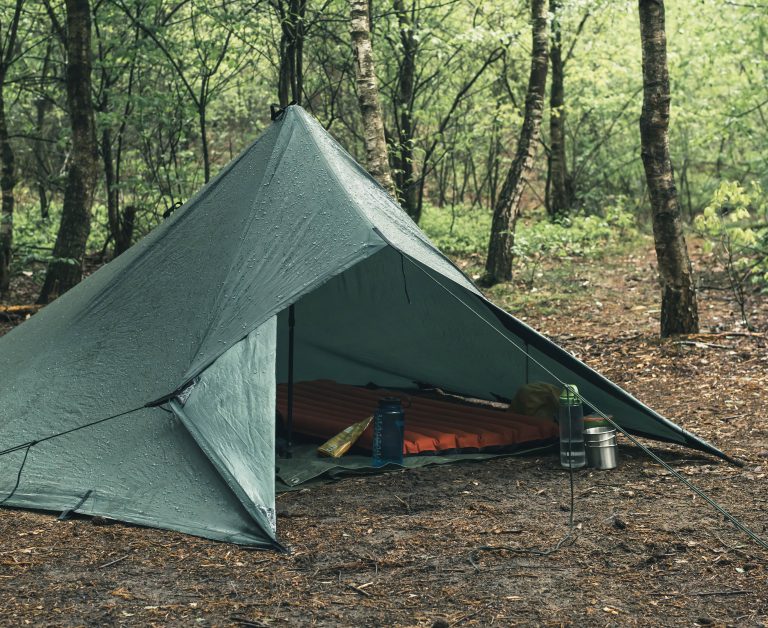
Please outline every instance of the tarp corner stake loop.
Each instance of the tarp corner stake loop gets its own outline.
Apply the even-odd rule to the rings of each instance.
[[[92,494],[94,490],[89,489],[72,508],[69,508],[61,512],[58,518],[59,521],[65,521],[70,519],[74,513],[75,513],[79,510]]]

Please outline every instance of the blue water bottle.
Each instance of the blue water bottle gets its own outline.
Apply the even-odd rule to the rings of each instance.
[[[403,465],[404,425],[404,414],[400,399],[389,397],[380,400],[379,405],[374,415],[373,449],[372,464],[377,469],[391,463]]]

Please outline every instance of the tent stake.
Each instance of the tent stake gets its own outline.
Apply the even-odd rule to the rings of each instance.
[[[292,433],[293,423],[293,406],[294,384],[294,342],[295,320],[295,305],[289,306],[288,322],[289,328],[288,359],[288,380],[287,403],[287,435],[286,458],[292,458],[293,435]]]

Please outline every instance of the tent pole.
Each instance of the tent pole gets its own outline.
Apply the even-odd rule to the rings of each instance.
[[[286,458],[292,458],[293,435],[292,431],[293,427],[293,406],[294,384],[294,343],[295,321],[295,306],[290,304],[288,316],[289,335],[288,350],[288,380],[287,403],[287,435]]]

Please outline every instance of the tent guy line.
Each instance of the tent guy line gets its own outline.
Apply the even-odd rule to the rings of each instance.
[[[547,549],[515,547],[504,545],[497,546],[483,545],[477,547],[470,551],[468,558],[470,564],[474,567],[477,572],[481,570],[475,560],[481,552],[488,552],[507,551],[519,554],[529,554],[541,557],[545,557],[555,553],[563,547],[571,546],[575,543],[578,537],[576,529],[574,517],[575,509],[575,491],[574,470],[573,466],[568,466],[569,480],[570,503],[567,532],[551,547]],[[570,405],[568,408],[569,420],[569,425],[572,419]],[[572,456],[571,445],[570,440],[568,452],[569,458]]]
[[[185,384],[171,394],[163,396],[158,399],[125,411],[78,426],[74,428],[37,439],[25,442],[0,451],[0,457],[21,450],[25,450],[25,454],[18,471],[15,485],[8,495],[0,501],[0,505],[4,504],[13,497],[19,487],[22,474],[24,468],[31,448],[36,445],[74,432],[134,413],[143,409],[156,407],[172,414],[171,410],[161,407],[171,400],[178,397],[179,393],[184,391],[190,384]]]
[[[582,394],[579,396],[598,414],[626,437],[652,459],[661,465],[677,479],[721,514],[736,527],[764,549],[768,551],[768,541],[764,540],[736,517],[729,512],[701,489],[668,464],[616,422],[588,398]],[[407,256],[404,256],[413,266],[417,268],[473,314],[510,344],[553,378],[562,386],[567,385],[564,381],[528,352],[522,348],[498,328],[479,314],[438,280]],[[566,535],[560,544],[567,538]]]
[[[125,416],[143,409],[158,407],[169,412],[171,412],[161,407],[171,400],[176,398],[188,388],[195,380],[194,379],[183,385],[171,393],[137,407],[103,418],[60,432],[44,437],[25,442],[0,451],[0,456],[35,445],[62,436],[102,423]]]
[[[60,432],[36,439],[31,440],[11,447],[4,450],[0,451],[0,456],[8,454],[21,449],[28,448],[43,442],[47,441],[111,420],[116,419],[149,407],[154,407],[155,401],[150,403],[140,406],[103,418]]]
[[[8,500],[12,498],[18,488],[20,484],[22,473],[28,457],[31,448],[35,443],[30,441],[26,446],[24,457],[18,471],[15,484],[13,488],[9,494],[1,501],[0,500],[0,505],[5,504]],[[18,447],[11,450],[16,451],[21,449],[23,447]],[[11,453],[9,451],[2,453]]]
[[[86,428],[128,415],[148,407],[155,407],[158,402],[150,402],[150,403],[104,418],[44,437],[38,439],[25,442],[0,451],[0,457],[17,451],[25,450],[24,457],[18,471],[15,485],[11,491],[0,503],[2,505],[13,497],[19,487],[22,473],[30,451],[33,446]]]

